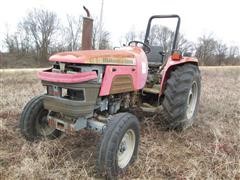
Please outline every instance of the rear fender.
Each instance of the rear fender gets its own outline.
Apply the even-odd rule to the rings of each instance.
[[[166,83],[170,76],[171,71],[175,69],[178,66],[188,63],[194,64],[198,65],[198,59],[191,57],[183,57],[181,60],[177,61],[172,60],[172,59],[173,58],[169,57],[168,61],[163,70],[162,71],[162,77],[160,81],[160,85],[161,89],[160,90],[160,95],[159,93],[160,97],[163,93],[165,89]]]

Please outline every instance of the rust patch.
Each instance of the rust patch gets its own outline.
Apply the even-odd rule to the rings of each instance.
[[[93,19],[92,19],[88,17],[83,17],[83,23],[82,38],[82,50],[88,50],[92,49],[92,37],[93,23]]]
[[[74,130],[73,124],[69,123],[59,122],[53,118],[49,118],[48,121],[48,125],[53,128],[56,129],[57,129],[66,133],[67,134],[74,134],[75,132],[75,128]]]
[[[115,76],[113,79],[111,87],[110,94],[115,94],[119,93],[128,92],[134,91],[132,77],[129,75],[118,75],[119,76]]]
[[[132,65],[136,65],[135,56],[136,52],[134,51],[120,50],[81,50],[83,51],[64,52],[58,53],[50,57],[49,61],[63,61],[64,63],[64,59],[67,60],[76,62],[78,61],[82,63],[93,64],[113,64]]]

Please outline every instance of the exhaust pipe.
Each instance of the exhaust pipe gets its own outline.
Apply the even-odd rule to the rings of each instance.
[[[92,48],[92,38],[93,24],[93,20],[90,16],[90,13],[88,9],[84,6],[83,5],[83,9],[86,11],[87,17],[83,17],[83,22],[82,39],[82,50],[91,50]]]

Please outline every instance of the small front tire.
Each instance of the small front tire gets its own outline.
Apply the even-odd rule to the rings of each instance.
[[[49,126],[48,127],[47,116],[49,112],[47,109],[44,109],[43,102],[43,96],[37,96],[30,100],[25,106],[21,115],[20,122],[20,126],[21,132],[26,139],[32,141],[37,140],[35,139],[43,138],[54,139],[58,137],[62,134],[62,132]]]
[[[113,116],[104,131],[102,138],[98,147],[98,152],[97,167],[99,171],[104,173],[108,179],[112,179],[125,172],[129,165],[133,163],[137,156],[139,140],[140,136],[140,128],[138,119],[133,115],[129,113],[120,113]]]

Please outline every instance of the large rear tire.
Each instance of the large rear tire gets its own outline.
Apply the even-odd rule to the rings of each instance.
[[[43,96],[37,96],[32,99],[26,104],[21,115],[20,122],[20,126],[21,132],[26,139],[32,141],[37,140],[35,139],[43,138],[54,139],[58,137],[62,134],[62,132],[49,126],[48,127],[47,116],[49,112],[48,110],[44,109],[43,104]]]
[[[164,99],[162,104],[163,108],[163,125],[165,129],[172,130],[176,130],[181,131],[192,125],[196,117],[197,112],[199,104],[199,100],[201,88],[201,79],[200,72],[198,66],[191,64],[185,64],[181,66],[177,66],[175,70],[170,73],[170,77],[167,81],[166,86],[164,93]]]
[[[137,156],[139,140],[140,136],[140,128],[138,119],[133,115],[129,113],[120,113],[113,116],[113,117],[107,125],[106,129],[105,129],[97,151],[98,152],[97,167],[98,171],[105,174],[108,179],[115,179],[119,174],[123,174],[125,172],[129,165],[133,163]]]

